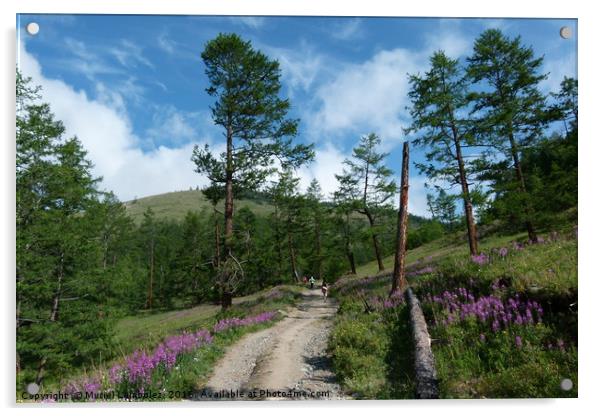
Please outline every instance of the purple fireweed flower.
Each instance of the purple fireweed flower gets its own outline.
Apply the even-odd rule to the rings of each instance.
[[[441,325],[449,325],[455,322],[463,322],[471,319],[489,327],[491,331],[498,332],[502,326],[507,329],[514,325],[519,326],[535,324],[534,314],[538,315],[543,312],[541,305],[535,301],[520,298],[517,294],[504,301],[497,295],[489,295],[476,298],[464,286],[451,291],[447,290],[439,295],[425,295],[425,303],[429,303],[442,313],[442,319],[437,319],[437,323]]]
[[[484,342],[486,338],[484,334],[482,333],[481,332],[479,339],[480,337],[480,341],[483,342]]]
[[[495,332],[499,331],[500,327],[499,321],[497,319],[493,321],[492,326],[492,331]]]
[[[261,323],[269,321],[275,317],[277,312],[272,311],[262,313],[255,316],[243,318],[228,318],[221,320],[215,324],[213,328],[213,332],[216,333],[220,332],[236,327],[240,327],[252,325]]]
[[[488,263],[489,262],[489,258],[488,257],[485,253],[481,253],[480,255],[473,255],[471,256],[471,260],[475,263],[479,265],[483,265]]]
[[[63,390],[69,394],[80,392],[87,392],[95,395],[102,391],[102,384],[99,380],[107,380],[111,386],[116,386],[123,382],[127,382],[134,386],[138,386],[139,391],[145,392],[145,387],[150,387],[153,372],[159,367],[169,370],[174,366],[178,357],[182,354],[191,352],[207,344],[211,343],[213,339],[209,331],[205,329],[201,329],[193,333],[186,332],[165,338],[151,353],[143,350],[137,350],[125,358],[123,363],[115,365],[108,370],[108,374],[102,373],[97,377],[86,378],[70,381]],[[114,387],[109,387],[110,392]]]
[[[508,249],[506,247],[502,247],[501,249],[500,247],[498,254],[502,257],[506,257],[508,253]]]
[[[562,339],[558,339],[557,341],[557,345],[560,350],[564,352],[565,350],[565,345],[563,340]]]
[[[521,348],[522,346],[522,340],[520,336],[516,336],[515,339],[515,343],[518,348]]]

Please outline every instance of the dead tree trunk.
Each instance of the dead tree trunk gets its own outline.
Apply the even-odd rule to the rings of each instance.
[[[409,146],[408,142],[404,142],[403,147],[402,170],[401,178],[400,203],[398,214],[398,221],[396,247],[394,270],[392,277],[392,285],[390,294],[406,289],[407,283],[405,276],[405,258],[407,242],[408,208],[409,178]]]
[[[421,399],[434,399],[439,398],[438,384],[435,361],[431,348],[431,341],[426,322],[419,302],[412,292],[411,288],[408,288],[405,293],[407,302],[410,309],[410,320],[413,334],[414,344],[414,366],[416,386],[416,398]]]

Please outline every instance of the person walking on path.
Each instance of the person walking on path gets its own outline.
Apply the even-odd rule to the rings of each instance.
[[[323,279],[322,283],[321,288],[324,300],[325,302],[328,295],[328,286],[327,284]]]
[[[310,288],[312,289],[314,288],[315,280],[313,276],[314,275],[312,275],[309,280],[310,284]]]

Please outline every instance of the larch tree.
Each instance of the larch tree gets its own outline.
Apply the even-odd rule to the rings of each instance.
[[[324,277],[324,260],[325,256],[324,249],[324,232],[326,227],[327,215],[327,210],[322,201],[323,197],[321,187],[318,181],[314,178],[310,183],[306,191],[305,199],[309,220],[311,224],[311,234],[313,242],[310,257],[310,266],[314,276],[321,281]]]
[[[34,381],[40,385],[49,373],[64,373],[74,366],[86,363],[107,345],[110,335],[101,300],[102,293],[97,278],[100,274],[102,262],[101,228],[94,217],[90,215],[90,210],[101,203],[96,185],[99,180],[91,175],[92,164],[87,158],[86,152],[77,138],[63,138],[65,129],[62,123],[55,119],[48,104],[40,103],[39,88],[31,87],[30,81],[17,72],[16,165],[16,307],[17,367],[19,380],[22,370],[26,382]]]
[[[213,122],[224,129],[225,151],[216,156],[207,145],[203,148],[195,147],[192,158],[196,165],[196,171],[207,175],[212,182],[223,185],[225,192],[224,227],[224,244],[222,268],[237,268],[240,264],[233,254],[233,222],[235,189],[255,189],[275,170],[274,166],[277,159],[283,166],[299,167],[313,158],[312,145],[292,144],[292,139],[297,133],[298,120],[287,118],[290,107],[289,99],[280,99],[279,94],[281,87],[279,62],[252,48],[251,42],[243,41],[237,34],[221,34],[207,43],[201,55],[209,82],[207,93],[216,99],[211,107]],[[222,307],[230,307],[233,288],[221,281]],[[228,276],[226,270],[220,276]]]
[[[334,210],[336,215],[339,220],[345,254],[348,260],[350,273],[356,275],[356,262],[353,247],[354,234],[353,229],[352,215],[355,211],[355,196],[357,183],[350,173],[335,176],[338,183],[338,188],[333,194]]]
[[[550,120],[544,97],[538,89],[539,83],[548,76],[541,72],[544,57],[534,57],[533,48],[522,45],[520,36],[513,38],[506,37],[499,29],[489,29],[482,33],[474,43],[473,53],[468,59],[467,73],[473,84],[482,84],[485,88],[470,94],[475,106],[474,110],[479,118],[479,129],[484,136],[488,137],[492,145],[511,161],[514,169],[517,195],[521,199],[516,202],[517,209],[522,210],[524,222],[530,241],[537,242],[537,236],[533,222],[533,209],[521,160],[522,151],[538,141]]]
[[[410,91],[412,124],[408,130],[420,134],[412,143],[426,148],[426,163],[416,163],[417,168],[431,180],[448,182],[451,186],[459,186],[464,209],[469,249],[472,256],[478,254],[477,231],[473,211],[473,204],[470,192],[469,179],[469,170],[465,159],[464,150],[475,145],[473,138],[474,123],[467,117],[469,101],[467,95],[467,81],[458,61],[447,57],[443,51],[434,52],[430,60],[430,68],[423,76],[415,75],[410,76]]]
[[[392,206],[392,199],[396,190],[396,183],[390,178],[393,172],[383,163],[389,153],[379,153],[377,149],[382,140],[373,132],[362,137],[358,146],[353,149],[352,159],[345,159],[346,170],[342,174],[351,176],[355,185],[355,210],[367,217],[370,234],[379,271],[385,270],[382,258],[382,253],[378,236],[379,232],[378,219],[384,208]]]
[[[277,215],[276,219],[278,228],[276,236],[279,240],[275,242],[278,246],[278,250],[281,250],[281,243],[280,239],[286,237],[286,246],[288,250],[288,256],[291,280],[293,283],[298,281],[298,265],[296,243],[296,237],[301,231],[304,225],[300,221],[302,214],[302,198],[299,194],[298,189],[300,179],[296,177],[291,169],[286,169],[278,173],[278,182],[273,182],[270,191]],[[281,251],[279,256],[283,256]]]

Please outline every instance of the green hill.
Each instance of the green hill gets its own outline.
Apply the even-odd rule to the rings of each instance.
[[[140,223],[143,217],[143,214],[148,207],[152,209],[157,217],[170,220],[182,220],[188,211],[195,211],[204,210],[211,213],[212,208],[210,203],[205,197],[200,190],[189,190],[187,191],[178,191],[155,195],[124,202],[128,214],[133,218],[136,223]],[[247,198],[235,200],[235,210],[245,207],[249,208],[254,214],[261,216],[265,216],[274,210],[272,206],[269,202],[262,200],[261,194],[251,194]],[[409,213],[409,225],[410,229],[417,228],[427,220],[425,218]],[[223,200],[218,203],[218,211],[223,212],[224,204]],[[362,214],[355,213],[353,215],[359,218],[364,218]]]
[[[179,191],[150,196],[125,202],[127,212],[137,223],[141,221],[145,210],[149,207],[153,210],[158,218],[174,220],[179,220],[183,219],[188,211],[206,210],[209,213],[212,209],[211,204],[204,196],[200,190],[190,190],[188,191]],[[257,215],[267,215],[271,210],[271,205],[257,201],[244,199],[235,201],[235,210],[244,207],[248,207],[251,211]],[[223,201],[218,204],[218,210],[223,211]]]

